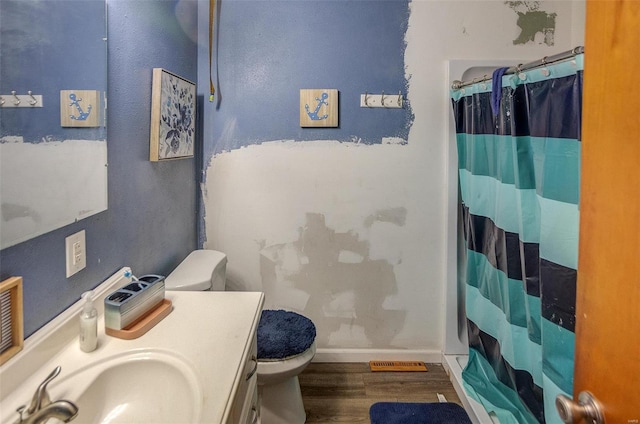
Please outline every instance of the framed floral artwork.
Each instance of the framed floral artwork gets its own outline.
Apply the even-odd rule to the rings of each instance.
[[[195,84],[162,68],[153,68],[151,127],[150,134],[150,161],[156,161],[193,157],[195,137],[196,89]]]

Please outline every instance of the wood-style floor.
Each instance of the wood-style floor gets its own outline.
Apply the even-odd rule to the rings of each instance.
[[[372,404],[383,401],[416,402],[438,402],[437,393],[443,394],[448,402],[461,403],[442,365],[438,364],[427,364],[428,372],[371,372],[368,363],[311,363],[299,376],[300,385],[308,423],[369,423],[369,409]]]

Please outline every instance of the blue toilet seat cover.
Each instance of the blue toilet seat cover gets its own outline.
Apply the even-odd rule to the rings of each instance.
[[[311,320],[297,313],[283,310],[263,310],[261,316],[258,326],[257,333],[257,355],[259,360],[273,360],[284,359],[298,355],[310,348],[314,341],[316,334],[316,330],[315,326]]]

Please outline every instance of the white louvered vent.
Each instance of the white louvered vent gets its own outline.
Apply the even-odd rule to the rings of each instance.
[[[11,311],[11,295],[10,291],[6,291],[0,294],[0,312],[1,310],[0,319],[0,353],[4,353],[8,349],[13,346],[12,325],[13,321]]]

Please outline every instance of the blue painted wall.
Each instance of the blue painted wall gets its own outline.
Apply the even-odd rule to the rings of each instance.
[[[405,44],[404,39],[409,17],[409,2],[404,0],[330,1],[262,1],[228,0],[219,3],[219,11],[216,79],[218,92],[215,104],[205,104],[204,154],[207,159],[216,153],[266,141],[286,139],[355,141],[372,144],[381,142],[383,137],[400,137],[406,140],[413,118],[410,107],[400,110],[360,109],[360,95],[366,93],[407,94],[404,59]],[[338,89],[340,98],[339,128],[326,129],[299,127],[299,89]],[[208,90],[208,51],[201,46],[199,75],[201,92]],[[200,23],[206,14],[208,2],[201,1]]]
[[[7,249],[0,251],[0,280],[13,275],[24,276],[25,336],[31,334],[78,299],[82,292],[95,286],[123,266],[131,266],[136,273],[167,273],[196,246],[196,167],[194,158],[162,163],[148,162],[152,67],[162,67],[191,80],[197,79],[196,59],[197,47],[194,39],[197,2],[187,0],[109,0],[108,15],[109,52],[108,57],[108,111],[109,209],[105,212]],[[87,232],[87,268],[67,280],[65,274],[64,237],[83,229]],[[176,16],[181,16],[182,26]]]

